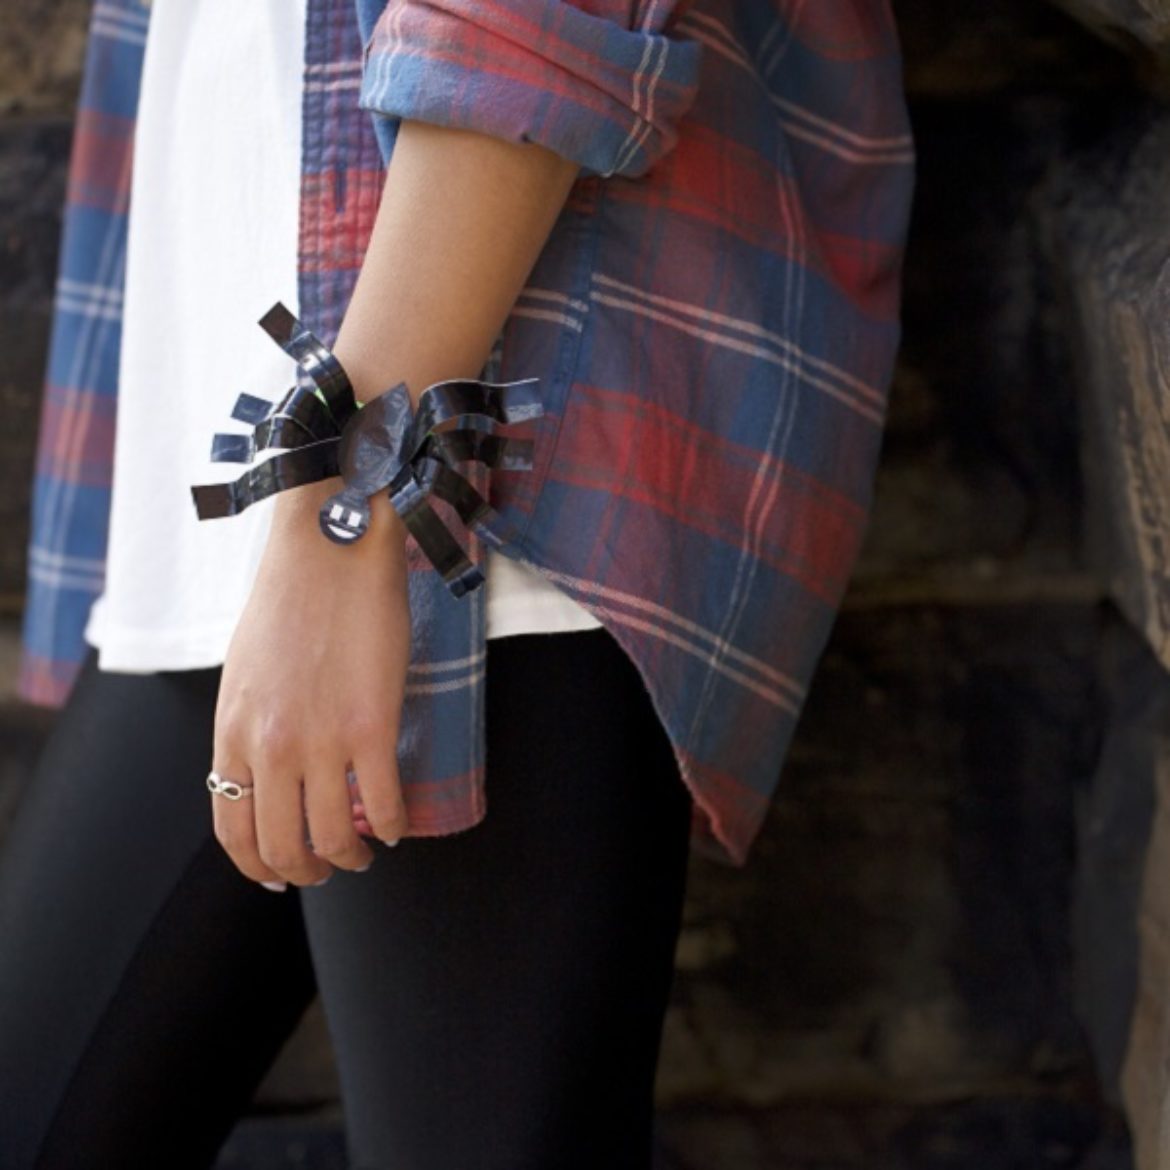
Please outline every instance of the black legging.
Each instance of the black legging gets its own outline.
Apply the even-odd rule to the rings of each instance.
[[[365,874],[336,871],[324,886],[274,895],[241,876],[214,839],[206,788],[219,669],[134,675],[98,672],[92,651],[46,746],[0,857],[0,1165],[6,1170],[122,1170],[207,1167],[319,986],[339,1065],[349,1146],[355,1170],[562,1170],[649,1167],[653,1084],[685,887],[690,800],[636,669],[606,630],[493,638],[487,645],[487,818],[467,832],[382,846]]]

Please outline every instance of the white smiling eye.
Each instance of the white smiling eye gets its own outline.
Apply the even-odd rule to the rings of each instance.
[[[323,526],[332,539],[339,542],[350,542],[363,535],[366,528],[366,520],[362,512],[334,502],[330,507],[327,516],[323,517]]]
[[[360,528],[362,518],[361,513],[353,509],[345,509],[341,504],[335,504],[330,508],[329,518],[331,522],[340,522],[347,525],[351,528]]]

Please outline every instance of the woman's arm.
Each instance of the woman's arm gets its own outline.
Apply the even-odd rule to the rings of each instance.
[[[252,801],[213,800],[217,836],[242,873],[257,880],[312,884],[325,879],[334,867],[362,869],[373,855],[355,828],[344,774],[351,761],[360,780],[366,820],[379,838],[394,842],[408,827],[397,771],[396,749],[410,645],[410,617],[406,591],[405,528],[383,492],[371,499],[371,527],[361,542],[341,547],[323,538],[317,523],[318,506],[342,484],[337,477],[281,493],[274,500],[273,525],[255,584],[228,651],[220,686],[212,767],[255,785]],[[469,130],[405,120],[399,128],[373,233],[334,351],[351,377],[358,400],[366,402],[404,380],[414,401],[429,384],[453,377],[477,377],[546,240],[580,167],[540,144],[519,144]],[[313,850],[305,844],[305,809]]]
[[[480,133],[421,122],[404,122],[399,130],[369,248],[335,348],[362,402],[404,379],[414,401],[427,385],[444,378],[478,375],[547,238],[580,167],[541,145],[512,143]]]
[[[478,376],[503,325],[543,247],[580,169],[577,164],[540,145],[511,143],[491,135],[408,120],[401,125],[387,171],[379,209],[358,280],[333,350],[350,376],[358,401],[366,402],[404,380],[414,403],[428,385],[444,379]],[[311,530],[319,503],[337,490],[341,480],[333,478],[313,491],[301,489],[279,493],[274,504],[277,518]],[[385,497],[379,494],[381,525],[402,538],[402,526]]]

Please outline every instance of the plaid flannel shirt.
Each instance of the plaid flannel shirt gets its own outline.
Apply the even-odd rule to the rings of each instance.
[[[420,119],[544,145],[580,163],[580,174],[483,372],[494,381],[539,376],[546,414],[528,425],[537,445],[533,471],[468,473],[518,533],[510,548],[597,616],[638,666],[694,798],[692,845],[706,856],[741,866],[759,829],[866,527],[899,328],[901,263],[913,184],[913,155],[896,34],[888,0],[389,0],[309,0],[304,77],[299,314],[331,344],[359,270],[399,118]],[[102,587],[110,492],[128,192],[136,101],[148,10],[139,0],[102,0],[95,6],[74,148],[36,468],[20,694],[32,703],[62,705],[86,650],[82,634],[90,606]],[[409,545],[413,644],[398,753],[413,834],[465,830],[486,814],[484,779],[485,614],[481,589],[456,601],[420,554]],[[484,546],[463,530],[473,562],[483,564]]]

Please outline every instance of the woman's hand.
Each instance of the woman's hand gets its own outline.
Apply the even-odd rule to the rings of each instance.
[[[273,528],[255,584],[225,660],[217,708],[213,768],[226,778],[254,785],[252,799],[212,797],[217,837],[242,872],[259,881],[286,879],[303,886],[325,878],[334,866],[360,869],[373,857],[358,828],[393,842],[408,828],[397,769],[396,749],[410,645],[410,619],[406,588],[405,529],[384,492],[371,498],[372,526],[358,543],[339,547],[318,530],[317,507],[343,484],[337,477],[277,494]],[[484,133],[407,119],[399,126],[369,244],[333,349],[362,403],[404,381],[416,406],[424,387],[455,377],[477,378],[553,227],[580,169],[578,163],[536,143],[517,143]],[[364,803],[365,821],[354,826],[345,774],[352,760]]]
[[[368,829],[388,843],[395,843],[408,829],[396,753],[410,646],[410,616],[406,584],[405,529],[384,492],[371,498],[371,526],[360,541],[342,547],[328,540],[318,528],[317,508],[343,484],[337,477],[282,493],[276,500],[271,531],[254,586],[231,641],[223,668],[215,718],[213,769],[226,778],[254,786],[252,797],[235,801],[212,795],[215,835],[243,874],[263,883],[321,884],[336,867],[360,871],[373,860],[373,852],[357,831]],[[359,780],[362,804],[354,808],[345,773],[350,764]]]

